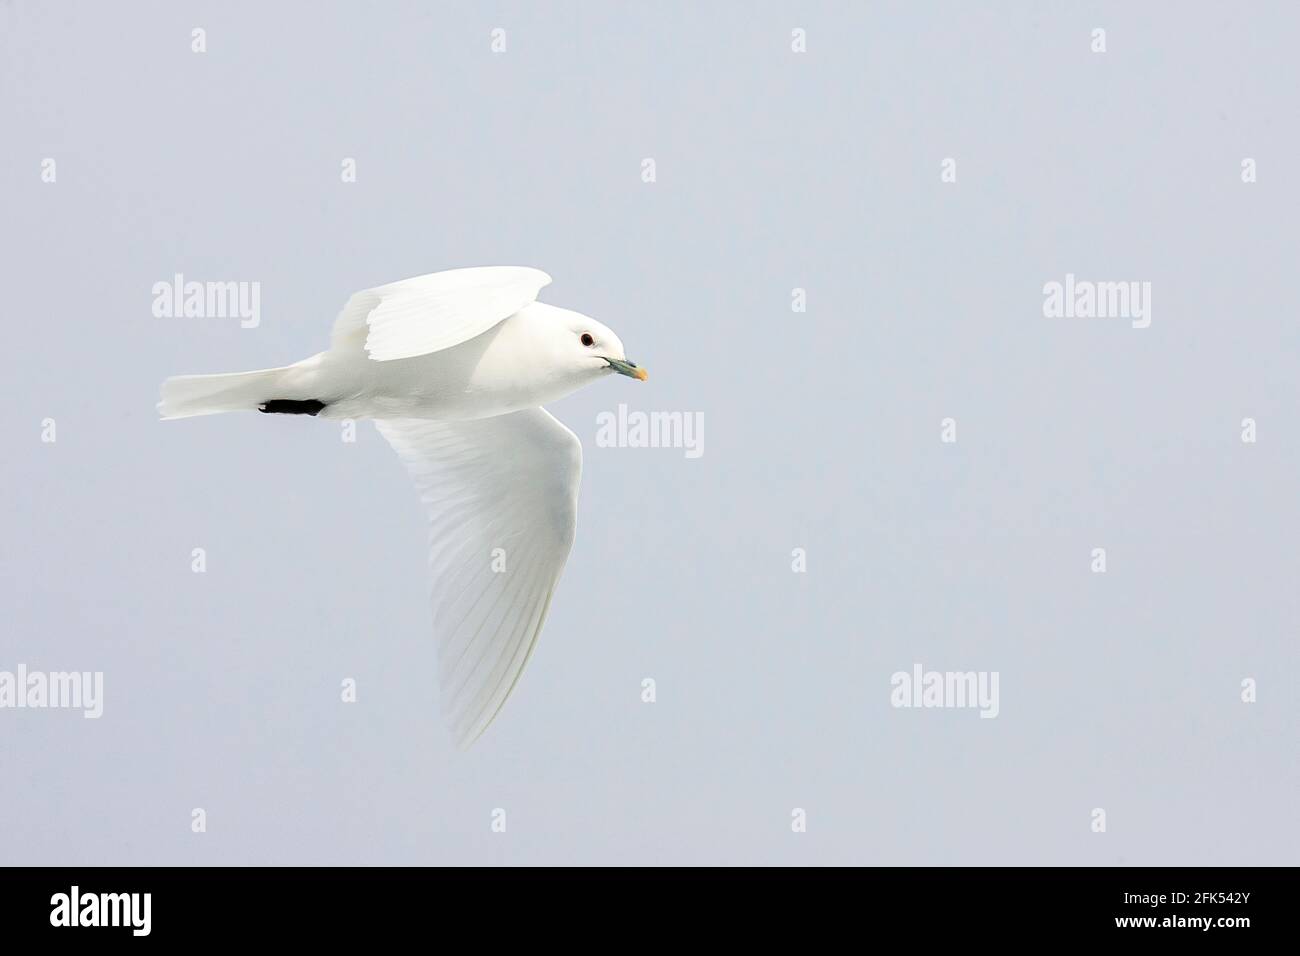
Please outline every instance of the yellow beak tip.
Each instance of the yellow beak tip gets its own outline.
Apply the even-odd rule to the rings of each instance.
[[[635,376],[638,380],[643,382],[648,379],[648,375],[647,371],[643,368],[638,368],[636,371]]]

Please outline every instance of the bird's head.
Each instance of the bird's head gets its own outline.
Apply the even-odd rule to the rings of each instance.
[[[554,401],[614,372],[644,382],[647,377],[646,371],[628,359],[621,340],[611,329],[583,314],[542,303],[533,303],[503,323],[497,338],[509,343],[507,348],[494,348],[492,362],[500,361],[493,374],[503,380],[513,381],[520,392],[533,405]]]
[[[642,381],[647,379],[647,371],[628,360],[622,341],[612,330],[599,322],[575,312],[568,312],[563,325],[567,340],[563,348],[564,359],[585,371],[604,373],[613,372]]]

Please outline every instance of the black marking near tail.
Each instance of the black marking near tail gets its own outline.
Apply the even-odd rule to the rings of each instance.
[[[301,414],[314,416],[327,406],[318,400],[271,400],[260,405],[258,410],[264,413]]]

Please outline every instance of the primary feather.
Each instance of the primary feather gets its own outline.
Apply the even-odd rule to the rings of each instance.
[[[551,598],[574,540],[577,497],[581,474],[581,445],[573,433],[542,408],[474,421],[376,420],[377,427],[402,459],[417,487],[430,523],[429,569],[433,585],[433,626],[438,652],[442,715],[459,746],[467,747],[487,728],[513,689],[528,660],[546,618]]]

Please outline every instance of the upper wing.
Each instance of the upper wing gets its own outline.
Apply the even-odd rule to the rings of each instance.
[[[449,270],[395,282],[353,294],[336,320],[332,334],[333,345],[350,344],[364,333],[364,348],[372,360],[385,361],[425,354],[454,346],[482,333],[530,303],[552,279],[546,273],[533,268],[501,266]]]
[[[415,482],[431,521],[430,570],[433,582],[433,617],[438,650],[442,713],[459,747],[466,747],[487,729],[513,688],[531,655],[574,538],[577,496],[581,473],[581,445],[574,434],[542,408],[533,408],[498,417],[462,422],[443,422],[409,419],[375,421],[380,431],[399,454]]]

